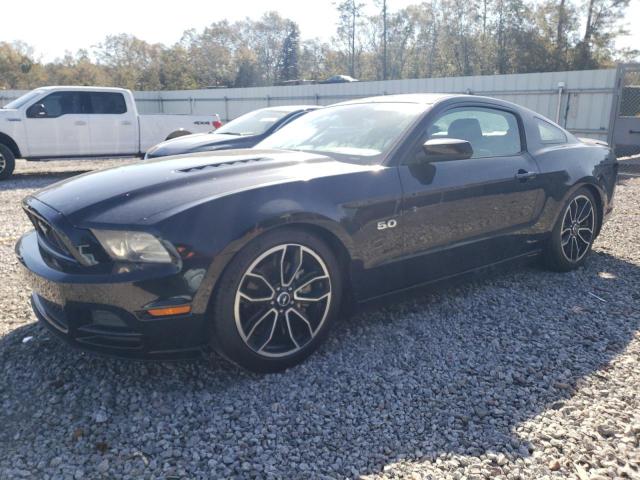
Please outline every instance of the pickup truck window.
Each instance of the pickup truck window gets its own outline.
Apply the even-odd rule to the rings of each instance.
[[[84,114],[82,106],[82,93],[70,91],[61,91],[52,93],[30,106],[27,112],[27,117],[32,118],[55,118],[67,114]],[[44,110],[40,109],[38,105],[44,105]]]
[[[91,114],[122,114],[127,112],[126,103],[124,97],[121,93],[105,92],[88,92],[89,100],[86,113]]]

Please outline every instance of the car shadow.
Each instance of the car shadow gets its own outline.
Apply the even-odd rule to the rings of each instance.
[[[606,369],[613,359],[623,352],[640,327],[640,267],[606,253],[594,252],[587,266],[569,274],[550,273],[535,267],[503,268],[395,297],[367,306],[337,325],[328,342],[306,362],[280,374],[262,376],[244,372],[212,354],[199,361],[172,363],[138,363],[99,358],[72,350],[32,323],[0,338],[0,364],[4,370],[0,385],[4,407],[0,412],[0,450],[13,459],[35,439],[43,439],[69,456],[95,454],[100,443],[99,455],[119,459],[137,452],[149,461],[154,458],[186,470],[188,477],[203,471],[214,477],[247,476],[240,468],[241,463],[259,464],[283,454],[287,461],[269,465],[270,472],[285,478],[352,477],[376,472],[401,460],[420,463],[448,454],[477,456],[486,453],[504,454],[510,460],[529,456],[536,447],[517,432],[523,423],[551,409],[560,409],[586,378]],[[169,443],[208,445],[195,458],[169,454],[156,437],[170,438]],[[107,420],[98,421],[95,412],[104,410]],[[224,464],[222,455],[239,462]]]

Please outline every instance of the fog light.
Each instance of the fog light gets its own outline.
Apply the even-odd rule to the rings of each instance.
[[[191,312],[191,305],[184,305],[182,306],[177,306],[161,308],[156,308],[147,310],[147,313],[154,317],[167,316],[183,315]]]
[[[97,325],[107,327],[127,327],[126,323],[116,314],[110,311],[104,310],[92,310],[91,312],[92,322]]]

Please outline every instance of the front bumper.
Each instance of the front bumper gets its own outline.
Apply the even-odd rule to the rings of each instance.
[[[16,253],[22,265],[28,283],[32,289],[32,307],[39,320],[54,334],[76,347],[112,356],[143,359],[151,358],[164,359],[188,358],[198,355],[206,345],[205,314],[192,314],[158,318],[152,318],[144,313],[148,305],[167,300],[174,278],[135,278],[99,277],[67,273],[51,268],[42,257],[35,232],[29,232],[20,239],[16,246]]]

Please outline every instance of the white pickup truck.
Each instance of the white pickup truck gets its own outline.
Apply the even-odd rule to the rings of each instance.
[[[10,177],[15,165],[15,157],[31,160],[78,157],[105,157],[142,155],[152,146],[162,141],[191,133],[211,131],[221,126],[219,115],[189,115],[165,114],[139,115],[132,91],[116,88],[59,86],[39,88],[29,92],[0,109],[0,180]]]

